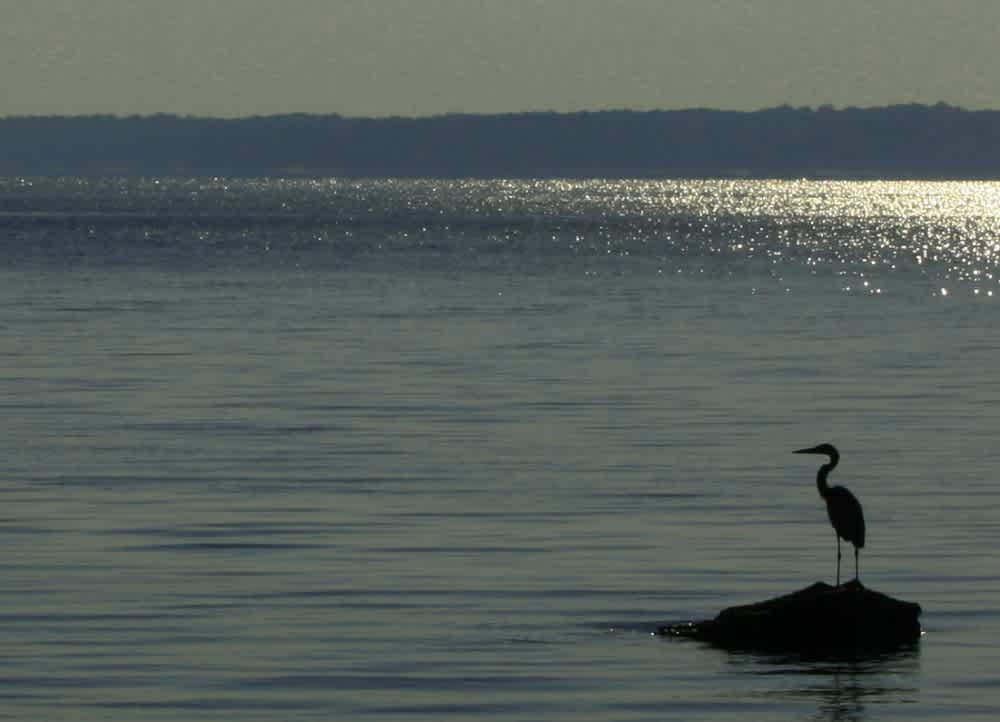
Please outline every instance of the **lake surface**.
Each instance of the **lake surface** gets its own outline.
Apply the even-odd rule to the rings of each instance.
[[[348,181],[184,179],[0,179],[0,406],[2,410],[0,719],[97,720],[747,720],[993,720],[1000,714],[1000,445],[1000,268],[1000,184],[722,181]],[[849,486],[864,504],[869,532],[860,574],[867,586],[923,605],[924,636],[915,648],[851,662],[730,653],[652,634],[662,623],[714,616],[720,609],[834,579],[836,541],[813,481],[819,459],[790,453],[827,440],[841,448],[841,463],[830,480]]]

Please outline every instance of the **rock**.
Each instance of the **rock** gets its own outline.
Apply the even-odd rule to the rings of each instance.
[[[918,619],[921,612],[919,604],[899,600],[865,587],[855,579],[836,588],[821,581],[795,592],[758,603],[726,608],[714,619],[659,627],[660,635],[697,639],[725,648],[812,651],[884,650],[916,641],[922,633]]]

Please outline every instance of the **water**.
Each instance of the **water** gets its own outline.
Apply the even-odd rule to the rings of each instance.
[[[0,400],[2,410],[0,719],[144,720],[449,719],[461,720],[994,719],[1000,711],[997,432],[1000,422],[997,321],[1000,185],[983,183],[286,181],[6,179],[0,183]],[[923,605],[925,635],[915,648],[855,662],[729,653],[651,634],[658,624],[695,618],[833,577],[835,541],[813,482],[817,460],[790,451],[832,440],[844,455],[832,481],[849,486],[863,502],[869,529],[860,572],[867,585]]]

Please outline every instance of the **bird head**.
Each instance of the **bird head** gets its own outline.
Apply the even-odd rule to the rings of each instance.
[[[839,459],[839,454],[836,448],[832,444],[826,443],[815,446],[794,451],[793,453],[806,454],[816,454],[827,455],[833,460]]]

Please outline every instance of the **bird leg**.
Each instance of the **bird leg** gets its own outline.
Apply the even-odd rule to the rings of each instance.
[[[836,582],[836,586],[839,587],[840,564],[841,562],[841,548],[839,534],[836,535],[837,541],[837,563]]]
[[[859,551],[856,546],[854,550],[855,558],[855,562],[856,570],[855,579],[860,581],[859,576],[859,571],[858,567],[859,565],[858,561],[859,557]]]

